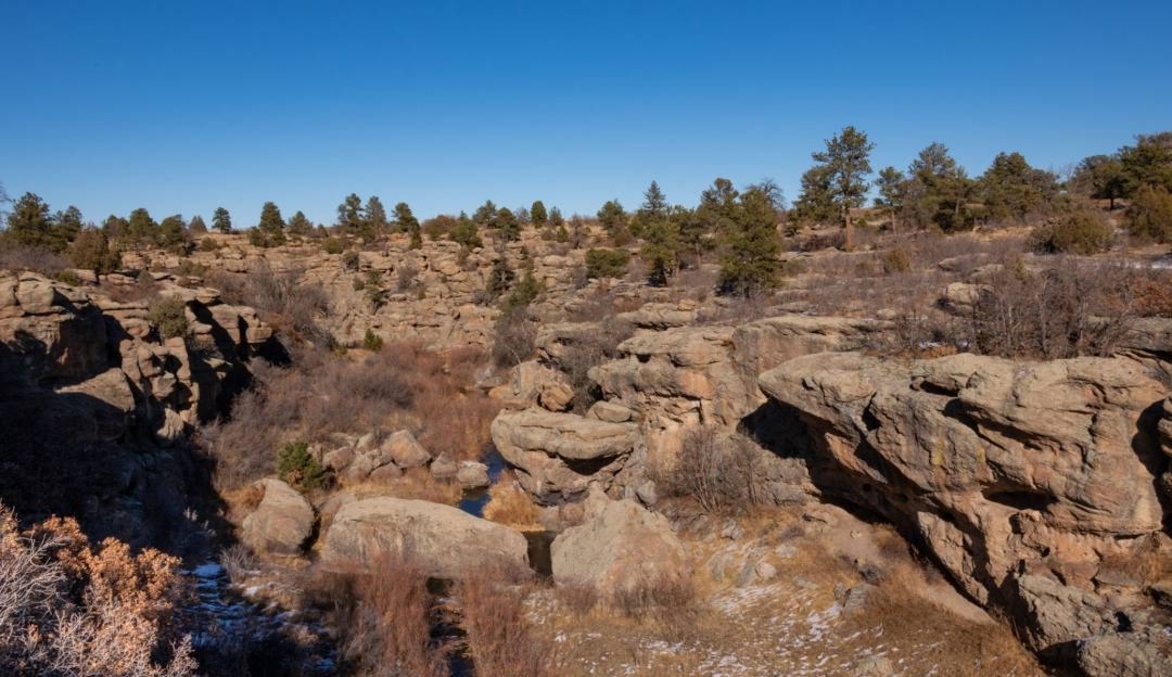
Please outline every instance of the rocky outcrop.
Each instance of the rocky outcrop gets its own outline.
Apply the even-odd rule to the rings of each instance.
[[[569,528],[556,538],[551,545],[552,574],[556,583],[563,584],[590,584],[607,594],[642,586],[686,580],[690,570],[684,550],[664,516],[652,513],[630,500],[606,503],[594,517],[583,525]]]
[[[523,535],[507,527],[474,517],[456,508],[431,502],[380,497],[346,502],[338,509],[324,538],[322,561],[326,566],[338,569],[367,566],[377,561],[380,554],[409,559],[423,568],[429,575],[444,578],[458,578],[467,570],[495,561],[522,568],[528,567],[528,545]]]
[[[704,425],[733,429],[766,401],[757,384],[757,375],[792,358],[816,352],[855,350],[865,345],[884,325],[875,321],[789,315],[752,322],[736,328],[716,326],[690,327],[638,334],[618,346],[619,357],[590,371],[591,378],[598,383],[606,400],[638,411],[650,458],[670,461],[678,452],[684,429]]]
[[[592,483],[598,483],[605,489],[610,488],[616,475],[621,472],[632,455],[641,451],[641,440],[637,427],[629,423],[612,423],[569,414],[561,414],[538,410],[528,410],[520,412],[504,412],[494,420],[491,430],[493,440],[502,457],[516,469],[521,486],[545,506],[581,498]]]
[[[1101,575],[1112,560],[1140,557],[1139,548],[1172,553],[1161,527],[1165,515],[1155,485],[1169,463],[1157,433],[1167,389],[1131,360],[1084,358],[1032,364],[966,354],[937,359],[906,362],[847,354],[821,354],[794,359],[760,376],[761,388],[778,404],[777,417],[793,411],[800,420],[792,437],[812,440],[808,459],[813,480],[824,495],[884,515],[930,552],[967,594],[980,602],[1012,610],[1024,622],[1023,635],[1039,652],[1099,634],[1133,614],[1142,582],[1136,580],[1128,594],[1102,595],[1106,579],[1118,586],[1121,577]]]
[[[253,491],[260,492],[262,497],[256,509],[244,518],[241,525],[241,541],[257,553],[268,553],[286,555],[297,555],[313,533],[314,521],[314,511],[306,499],[286,483],[275,479],[264,479],[253,485]]]

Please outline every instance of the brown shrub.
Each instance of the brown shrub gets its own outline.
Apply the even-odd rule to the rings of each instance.
[[[492,352],[494,361],[499,368],[510,368],[528,359],[534,352],[536,336],[536,327],[528,316],[528,309],[524,307],[515,307],[507,310],[498,318],[495,327],[493,348]]]
[[[598,326],[578,333],[566,339],[566,346],[560,357],[553,361],[553,366],[566,375],[574,392],[574,412],[584,414],[590,406],[600,399],[601,394],[588,374],[590,369],[618,356],[618,345],[633,335],[634,327],[628,323],[616,320],[612,317],[599,322]]]
[[[467,652],[474,662],[477,674],[486,677],[540,677],[549,674],[553,653],[553,643],[533,631],[525,613],[525,588],[513,580],[512,572],[489,566],[468,572],[458,587],[457,595],[460,601],[461,625],[466,633]]]
[[[327,343],[330,335],[326,329],[318,325],[318,320],[329,315],[329,303],[327,295],[320,285],[306,283],[298,270],[276,273],[266,266],[261,266],[242,275],[221,270],[212,271],[207,276],[208,285],[219,289],[225,302],[235,305],[242,305],[254,307],[271,326],[283,335],[295,340],[309,340],[319,344]]]
[[[707,512],[722,513],[743,509],[758,502],[754,480],[758,452],[749,441],[738,436],[724,436],[714,428],[705,426],[691,429],[685,435],[680,453],[673,467],[656,467],[652,472],[657,485],[667,496],[685,496],[694,498]]]
[[[15,271],[26,270],[42,274],[48,277],[55,277],[70,266],[70,262],[64,257],[46,249],[17,244],[6,238],[0,238],[0,268]]]
[[[179,677],[196,673],[190,638],[179,637],[170,619],[185,590],[177,570],[178,560],[151,549],[132,555],[127,544],[108,538],[95,549],[72,519],[51,519],[21,534],[11,511],[0,506],[0,666],[18,674],[46,674]]]
[[[358,361],[322,350],[297,352],[293,367],[281,368],[257,363],[254,367],[256,381],[253,388],[237,398],[228,419],[205,426],[201,432],[204,447],[215,458],[217,487],[227,492],[274,472],[276,452],[283,443],[303,438],[310,443],[326,441],[337,433],[360,434],[385,430],[410,429],[433,454],[447,453],[458,459],[479,458],[489,438],[489,427],[500,406],[471,383],[484,354],[466,350],[452,356],[426,351],[416,344],[387,344],[381,351]]]
[[[305,588],[305,602],[326,611],[330,625],[337,629],[342,657],[348,669],[359,675],[386,675],[392,677],[422,677],[446,675],[446,648],[432,641],[431,630],[437,619],[437,610],[427,587],[427,576],[423,571],[404,558],[382,552],[369,562],[366,572],[332,573],[319,570],[311,576]]]
[[[1136,305],[1130,284],[1131,272],[1118,266],[1079,262],[1073,259],[1062,259],[1057,265],[1038,271],[1028,270],[1019,259],[1007,261],[990,279],[974,309],[972,333],[976,347],[981,353],[1009,357],[1037,357],[1053,359],[1086,355],[1108,355],[1125,329],[1127,321],[1136,315]]]
[[[587,583],[565,583],[557,586],[556,590],[558,599],[565,608],[580,616],[588,614],[596,607],[599,601],[599,593],[596,587]]]

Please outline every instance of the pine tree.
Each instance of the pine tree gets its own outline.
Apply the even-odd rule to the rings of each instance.
[[[55,245],[53,231],[53,220],[50,214],[50,206],[34,193],[26,192],[14,205],[7,219],[9,237],[18,244],[30,247],[52,249]]]
[[[501,236],[505,241],[516,241],[520,239],[521,227],[520,223],[512,211],[506,208],[501,208],[498,212],[495,221],[497,228],[500,230]]]
[[[724,254],[721,263],[720,285],[723,292],[748,297],[752,297],[776,288],[780,281],[780,262],[781,242],[777,226],[780,205],[776,196],[767,188],[760,186],[751,186],[741,195],[731,227],[722,232]]]
[[[404,202],[399,202],[394,209],[396,227],[410,236],[410,249],[420,249],[422,246],[422,237],[420,223],[413,214],[409,206]]]
[[[194,234],[204,234],[208,231],[206,223],[200,215],[193,216],[188,225],[188,230]]]
[[[270,201],[263,204],[258,225],[255,230],[256,235],[254,242],[257,246],[266,247],[280,246],[286,243],[285,229],[286,225],[278,206]]]
[[[287,229],[290,234],[302,237],[307,237],[311,235],[313,231],[313,223],[305,216],[303,212],[299,210],[290,218],[287,224]]]
[[[380,199],[376,196],[371,196],[367,201],[366,206],[364,211],[368,229],[372,232],[375,237],[379,236],[387,231],[389,227],[389,223],[385,209]]]
[[[530,207],[530,218],[535,227],[540,228],[545,226],[548,221],[548,213],[544,204],[541,200],[535,200]]]
[[[845,235],[844,249],[850,252],[853,248],[853,226],[851,210],[863,206],[870,185],[865,178],[871,173],[870,154],[875,145],[868,141],[866,134],[849,125],[825,143],[825,151],[811,153],[811,157],[824,168],[829,192],[828,196],[842,219]]]
[[[218,207],[213,214],[213,228],[223,234],[228,234],[232,232],[232,222],[229,211],[223,207]]]

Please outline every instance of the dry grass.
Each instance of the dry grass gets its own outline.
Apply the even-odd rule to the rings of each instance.
[[[498,481],[489,488],[489,500],[483,511],[484,518],[522,531],[541,530],[541,510],[520,486],[511,471],[504,471]]]
[[[461,580],[456,593],[460,603],[460,622],[466,633],[467,653],[472,658],[477,674],[486,677],[542,677],[553,673],[551,664],[554,652],[554,644],[549,638],[535,632],[527,616],[525,599],[529,590],[527,586],[516,582],[512,572],[488,565],[470,572]]]
[[[432,597],[428,591],[426,574],[407,560],[383,553],[368,565],[371,573],[332,573],[319,570],[308,579],[305,589],[305,601],[308,605],[325,610],[331,626],[337,629],[342,657],[349,674],[400,677],[425,677],[446,675],[446,648],[431,641],[431,630],[437,619],[437,611]]]
[[[205,446],[217,462],[216,479],[219,490],[227,492],[275,472],[276,449],[290,441],[325,442],[338,433],[354,435],[409,429],[434,456],[444,452],[457,461],[480,458],[490,438],[489,427],[500,406],[472,385],[485,360],[482,353],[466,350],[445,354],[425,351],[416,344],[387,344],[380,353],[340,356],[324,351],[300,351],[289,369],[255,364],[256,385],[236,399],[229,419],[208,425],[200,432]]]
[[[693,561],[694,614],[663,612],[629,616],[611,604],[578,605],[577,591],[557,589],[537,595],[534,612],[545,635],[561,638],[555,669],[568,676],[608,674],[663,675],[853,675],[872,668],[869,660],[886,661],[900,674],[980,674],[1041,675],[1037,666],[1004,626],[969,619],[923,598],[938,589],[922,576],[893,531],[806,518],[800,508],[760,508],[735,520],[744,534],[734,541],[712,536],[726,520],[707,520],[707,526],[681,533]],[[844,616],[835,593],[863,581],[858,563],[835,548],[858,544],[852,532],[862,528],[874,543],[873,553],[884,573],[861,613]],[[769,580],[741,581],[742,563],[762,557],[776,566],[777,576]],[[733,562],[725,576],[714,576],[709,564],[723,556]],[[674,615],[686,618],[682,632],[668,624]],[[785,557],[774,554],[780,547],[791,551]]]

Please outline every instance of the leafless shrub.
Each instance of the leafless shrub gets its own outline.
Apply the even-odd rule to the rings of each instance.
[[[329,336],[328,331],[318,325],[318,319],[329,314],[328,297],[320,285],[305,282],[301,273],[297,271],[276,273],[265,265],[245,274],[236,274],[218,270],[210,272],[207,277],[209,285],[220,290],[223,299],[230,304],[250,306],[258,310],[263,319],[284,335],[296,340],[303,339],[325,344]]]
[[[591,368],[618,357],[618,346],[634,334],[634,327],[628,323],[611,318],[599,322],[598,325],[567,338],[565,347],[560,356],[554,360],[553,366],[566,375],[574,392],[574,412],[582,414],[601,397],[596,385],[587,374]]]
[[[219,560],[230,580],[235,584],[240,584],[253,572],[258,568],[259,560],[247,547],[239,543],[228,546],[221,552]]]
[[[431,630],[438,614],[428,590],[426,573],[402,556],[383,552],[368,562],[366,571],[340,574],[317,570],[305,587],[305,601],[312,606],[325,610],[331,625],[338,630],[343,659],[354,674],[399,677],[422,677],[446,675],[446,649],[431,640]]]
[[[536,337],[536,327],[529,318],[527,307],[517,307],[505,311],[496,322],[494,343],[492,352],[494,361],[499,367],[508,368],[516,365],[526,360],[533,354]]]
[[[698,610],[696,587],[690,579],[670,576],[658,576],[656,577],[640,577],[633,584],[616,588],[611,597],[611,602],[620,613],[628,617],[641,620],[651,617],[677,624],[685,623],[694,618]]]
[[[722,434],[712,427],[704,426],[689,430],[685,435],[680,453],[673,467],[654,469],[656,484],[669,496],[689,496],[695,498],[706,512],[723,513],[759,503],[754,479],[758,452],[749,441],[739,436]]]
[[[525,587],[516,583],[512,572],[489,566],[468,572],[459,584],[457,595],[460,601],[461,624],[466,633],[467,649],[476,667],[477,674],[487,677],[541,677],[549,674],[553,648],[552,642],[532,631],[525,612]]]
[[[0,269],[32,271],[50,277],[54,277],[71,266],[66,258],[45,249],[16,244],[6,239],[0,239]]]
[[[256,362],[254,387],[237,397],[228,419],[205,426],[200,435],[203,445],[216,461],[216,485],[223,491],[231,491],[274,472],[277,449],[286,442],[300,439],[312,443],[325,441],[337,433],[361,434],[382,430],[410,429],[427,448],[462,459],[479,458],[499,405],[471,385],[486,356],[476,350],[447,354],[428,352],[415,344],[386,344],[382,350],[358,361],[323,350],[299,351],[292,367],[275,367]]]
[[[1108,355],[1126,328],[1127,321],[1137,314],[1137,301],[1129,282],[1132,276],[1127,269],[1117,266],[1083,263],[1067,258],[1048,268],[1037,271],[1030,271],[1020,259],[1009,260],[988,281],[973,312],[973,335],[977,349],[982,353],[1010,357],[1037,357],[1051,359],[1088,355]]]
[[[557,596],[563,606],[580,616],[588,614],[596,607],[599,601],[599,593],[596,587],[587,583],[571,583],[559,584],[556,590]]]

